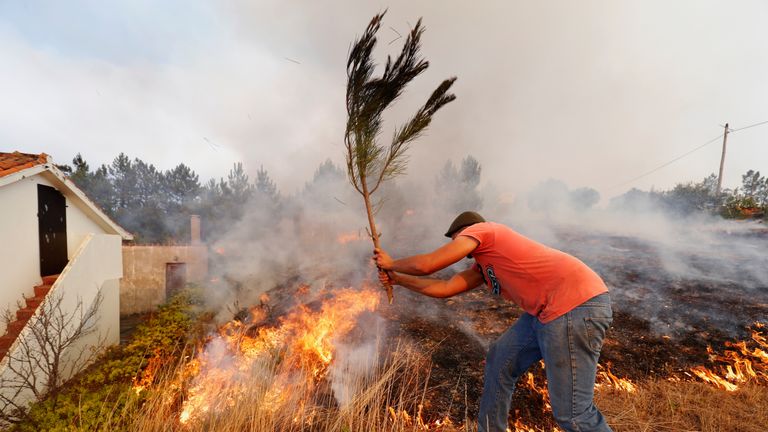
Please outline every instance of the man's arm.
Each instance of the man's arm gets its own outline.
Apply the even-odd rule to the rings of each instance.
[[[377,266],[383,270],[393,271],[410,275],[420,276],[430,274],[447,267],[457,262],[473,252],[478,245],[478,241],[473,238],[466,236],[458,236],[454,240],[430,253],[418,255],[396,260],[393,260],[385,251],[378,249],[374,250],[374,254]]]
[[[394,272],[384,273],[380,273],[380,280],[383,282],[388,282],[399,285],[424,295],[437,298],[446,298],[475,288],[484,282],[483,278],[481,273],[474,269],[469,269],[456,274],[448,280],[444,280],[428,278],[423,278]]]

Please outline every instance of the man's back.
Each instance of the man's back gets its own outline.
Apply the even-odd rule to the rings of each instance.
[[[473,224],[462,231],[460,235],[473,238],[480,243],[472,253],[490,289],[496,293],[520,305],[525,311],[539,318],[540,321],[546,323],[569,311],[592,297],[608,291],[606,285],[596,273],[580,260],[564,252],[554,249],[523,236],[505,225],[491,222]]]

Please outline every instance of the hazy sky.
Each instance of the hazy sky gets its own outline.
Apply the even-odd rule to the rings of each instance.
[[[422,15],[427,26],[422,53],[432,64],[396,106],[391,119],[404,119],[444,77],[458,76],[455,92],[458,99],[439,113],[428,135],[412,147],[410,174],[416,178],[430,179],[447,158],[458,160],[471,153],[482,163],[484,180],[514,194],[546,178],[559,178],[572,187],[591,186],[607,199],[630,188],[668,187],[677,182],[698,180],[719,169],[720,141],[629,185],[624,183],[718,136],[727,120],[733,129],[768,120],[768,1],[486,1],[215,1],[211,0],[139,1],[0,1],[0,151],[46,152],[63,164],[80,151],[92,165],[108,162],[121,151],[166,169],[184,161],[205,178],[224,176],[235,161],[242,161],[252,174],[263,164],[285,192],[294,192],[324,159],[343,162],[345,63],[348,47],[375,13],[389,7],[376,54],[380,61],[399,50],[406,30]],[[751,168],[768,173],[768,128],[767,124],[730,135],[725,181],[727,187],[737,186],[742,173]]]

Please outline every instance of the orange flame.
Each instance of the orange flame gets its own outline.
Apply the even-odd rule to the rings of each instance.
[[[726,346],[737,350],[726,350],[721,354],[715,353],[711,347],[707,348],[710,361],[717,364],[713,370],[702,366],[697,366],[690,369],[693,374],[700,379],[718,388],[733,392],[737,390],[740,384],[752,381],[759,382],[768,382],[768,341],[764,324],[755,323],[751,332],[751,341],[727,342]],[[750,349],[749,344],[757,345]]]
[[[546,383],[539,385],[536,384],[534,375],[530,372],[526,372],[524,379],[524,381],[533,391],[541,396],[547,410],[551,410],[550,396],[547,388]],[[544,362],[541,361],[539,362],[542,367],[545,367]]]
[[[343,233],[338,236],[336,240],[338,244],[347,244],[351,242],[358,241],[362,240],[362,239],[361,235],[357,232],[351,232],[347,233]]]
[[[389,415],[389,419],[396,425],[408,428],[412,428],[417,431],[438,431],[447,428],[453,429],[454,424],[448,416],[434,421],[428,422],[423,419],[423,405],[419,405],[417,413],[412,417],[406,410],[396,409],[390,406],[386,409]]]
[[[630,380],[618,377],[611,372],[611,363],[607,363],[605,367],[598,363],[597,382],[595,387],[599,388],[603,386],[608,386],[620,390],[632,393],[636,392],[637,388],[635,384]]]
[[[146,367],[140,374],[133,378],[132,388],[137,395],[138,395],[153,383],[158,372],[163,364],[165,359],[164,359],[157,350],[149,360]]]
[[[738,388],[738,386],[721,377],[717,374],[702,366],[697,366],[692,368],[691,367],[691,372],[704,381],[713,385],[716,387],[729,391],[736,391]]]
[[[378,291],[371,290],[359,291],[351,289],[342,289],[335,291],[334,296],[321,304],[319,312],[301,304],[281,319],[278,326],[253,328],[239,321],[231,321],[222,326],[203,352],[189,364],[190,375],[194,377],[179,418],[180,423],[190,423],[209,411],[219,411],[231,406],[238,396],[246,393],[249,380],[245,379],[256,371],[273,375],[267,382],[268,387],[261,402],[265,407],[276,409],[289,401],[295,380],[310,388],[326,376],[335,354],[334,341],[347,334],[353,329],[359,314],[376,309],[380,299]],[[304,422],[311,421],[311,416],[303,414],[296,418]],[[305,401],[301,400],[299,404],[303,406]]]

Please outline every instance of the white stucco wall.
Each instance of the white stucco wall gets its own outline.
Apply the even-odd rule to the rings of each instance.
[[[17,301],[23,301],[22,294],[28,296],[33,295],[33,287],[42,282],[40,277],[37,212],[37,184],[35,178],[29,178],[4,186],[0,188],[0,243],[0,302],[0,311],[10,310],[15,312]],[[0,321],[0,334],[5,334],[5,324]]]
[[[86,215],[74,201],[72,196],[49,180],[41,173],[0,187],[0,261],[0,311],[9,310],[13,313],[17,308],[17,302],[23,301],[23,296],[33,296],[33,286],[41,284],[39,260],[38,222],[37,215],[37,184],[55,187],[64,194],[67,207],[66,211],[68,259],[72,257],[88,233],[101,234],[107,233],[104,229]],[[0,335],[5,334],[5,324],[0,321]]]
[[[119,279],[122,275],[121,248],[121,236],[102,234],[96,235],[88,234],[83,241],[41,305],[10,349],[9,354],[0,361],[0,381],[13,381],[16,376],[8,364],[23,356],[19,350],[20,339],[26,338],[40,313],[52,299],[61,298],[60,309],[66,316],[73,314],[78,315],[85,308],[91,307],[98,293],[103,294],[97,317],[95,333],[81,339],[67,351],[62,354],[64,359],[78,357],[82,350],[88,350],[98,342],[102,348],[119,342]],[[17,402],[31,401],[33,397],[31,392],[25,392],[18,396]],[[69,369],[64,369],[64,380],[77,371]],[[0,392],[11,391],[0,385]]]

